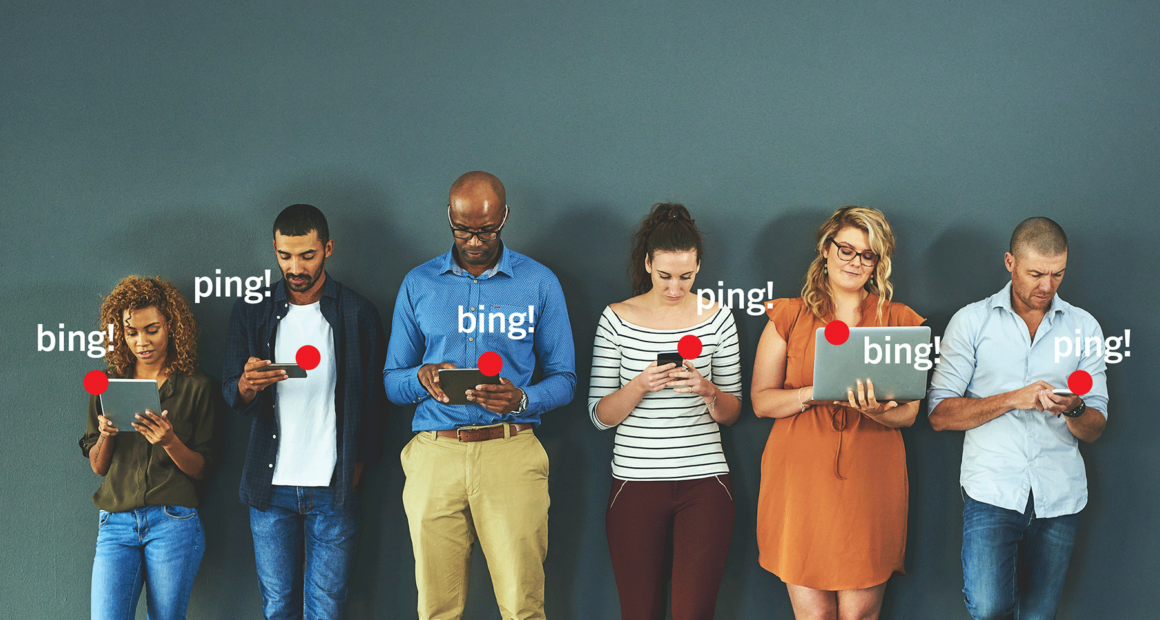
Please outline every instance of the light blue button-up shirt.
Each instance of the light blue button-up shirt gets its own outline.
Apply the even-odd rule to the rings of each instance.
[[[1067,388],[1070,373],[1080,369],[1090,373],[1094,385],[1082,398],[1088,407],[1107,415],[1108,397],[1103,350],[1085,346],[1087,337],[1103,339],[1103,333],[1093,315],[1055,296],[1032,341],[1026,323],[1012,310],[1010,281],[1001,291],[988,298],[960,309],[952,318],[941,341],[941,360],[936,366],[928,394],[928,411],[932,413],[943,399],[956,397],[983,398],[1022,388],[1040,379],[1057,388]],[[1033,493],[1035,515],[1046,518],[1078,513],[1086,504],[1088,495],[1085,466],[1078,448],[1079,440],[1069,431],[1064,417],[1033,410],[1011,410],[965,433],[960,482],[967,494],[978,501],[1021,512],[1026,508],[1029,492]],[[1070,348],[1060,344],[1058,351],[1070,350],[1072,354],[1057,356],[1056,338],[1070,339]],[[1081,339],[1077,355],[1076,338]]]
[[[497,266],[476,277],[459,267],[453,256],[454,249],[413,269],[405,278],[396,300],[384,372],[384,383],[388,399],[397,404],[419,403],[412,424],[413,431],[454,429],[461,426],[496,424],[502,422],[539,424],[541,414],[571,402],[576,384],[574,344],[562,289],[556,276],[545,266],[503,246]],[[479,356],[488,351],[498,353],[504,364],[499,376],[510,380],[528,396],[528,408],[520,414],[496,414],[479,405],[449,405],[432,399],[417,377],[418,369],[425,364],[450,362],[459,368],[477,367]],[[542,379],[533,386],[532,377],[537,365],[542,371]]]

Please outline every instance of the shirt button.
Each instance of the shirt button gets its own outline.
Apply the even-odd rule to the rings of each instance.
[[[277,439],[277,435],[276,434],[272,436],[273,439]]]
[[[469,337],[469,342],[472,341],[473,341],[473,337]]]
[[[272,468],[274,465],[273,464],[269,464],[269,468]]]
[[[471,311],[475,311],[475,307],[471,307],[470,310]]]
[[[478,283],[478,280],[476,279],[473,280],[474,283]]]

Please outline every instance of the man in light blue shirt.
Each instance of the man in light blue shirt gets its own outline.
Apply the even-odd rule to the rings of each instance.
[[[976,620],[1017,617],[1021,620],[1054,618],[1074,542],[1079,513],[1087,503],[1086,471],[1077,443],[1097,440],[1106,425],[1108,401],[1102,331],[1093,316],[1055,296],[1067,263],[1067,239],[1062,227],[1046,217],[1023,220],[1016,228],[1004,260],[1012,281],[995,295],[964,307],[952,317],[941,343],[941,357],[928,392],[928,413],[934,430],[966,430],[960,481],[965,500],[962,556],[966,607]],[[1054,392],[1067,389],[1072,375],[1090,377],[1092,387],[1081,396]]]
[[[460,177],[451,188],[447,215],[455,242],[452,250],[412,270],[405,278],[396,301],[384,373],[387,398],[399,405],[418,403],[411,429],[417,433],[400,455],[406,479],[403,495],[415,556],[419,620],[461,619],[466,598],[472,549],[477,539],[487,559],[502,618],[544,619],[544,560],[547,552],[548,458],[533,432],[543,414],[572,400],[576,382],[573,340],[562,290],[557,278],[543,265],[506,247],[498,238],[510,212],[500,179],[484,172],[470,172]],[[485,384],[466,391],[470,405],[451,405],[439,381],[439,369],[484,367],[483,354],[501,359],[500,385]],[[539,383],[531,383],[537,367],[542,373]]]

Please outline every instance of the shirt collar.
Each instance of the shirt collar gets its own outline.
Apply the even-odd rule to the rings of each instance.
[[[495,266],[482,274],[477,278],[482,279],[490,278],[499,273],[504,273],[510,277],[514,275],[512,270],[510,253],[506,251],[506,247],[501,240],[500,256],[499,260]],[[455,249],[453,244],[451,250],[443,255],[441,268],[439,273],[444,274],[449,272],[457,276],[471,275],[461,267],[454,258]]]
[[[288,303],[284,277],[273,285],[272,299],[274,303]],[[338,284],[331,274],[327,272],[322,296],[336,299],[338,292]]]
[[[1008,281],[1004,288],[990,298],[990,308],[1003,308],[1014,313],[1014,311],[1011,301],[1011,296],[1012,282]],[[1058,313],[1063,313],[1070,304],[1060,298],[1057,292],[1052,299],[1048,309],[1045,313],[1045,317],[1049,315],[1053,316]]]

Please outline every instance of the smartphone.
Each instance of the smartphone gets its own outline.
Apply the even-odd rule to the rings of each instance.
[[[287,378],[307,378],[307,371],[299,366],[295,363],[272,363],[267,366],[258,370],[262,371],[277,370],[283,370],[287,372]]]
[[[670,363],[674,363],[679,367],[683,366],[683,359],[678,352],[665,352],[657,354],[657,367]]]
[[[1057,395],[1070,396],[1074,396],[1074,393],[1068,389],[1061,388],[1059,389],[1053,389],[1053,394]]]

